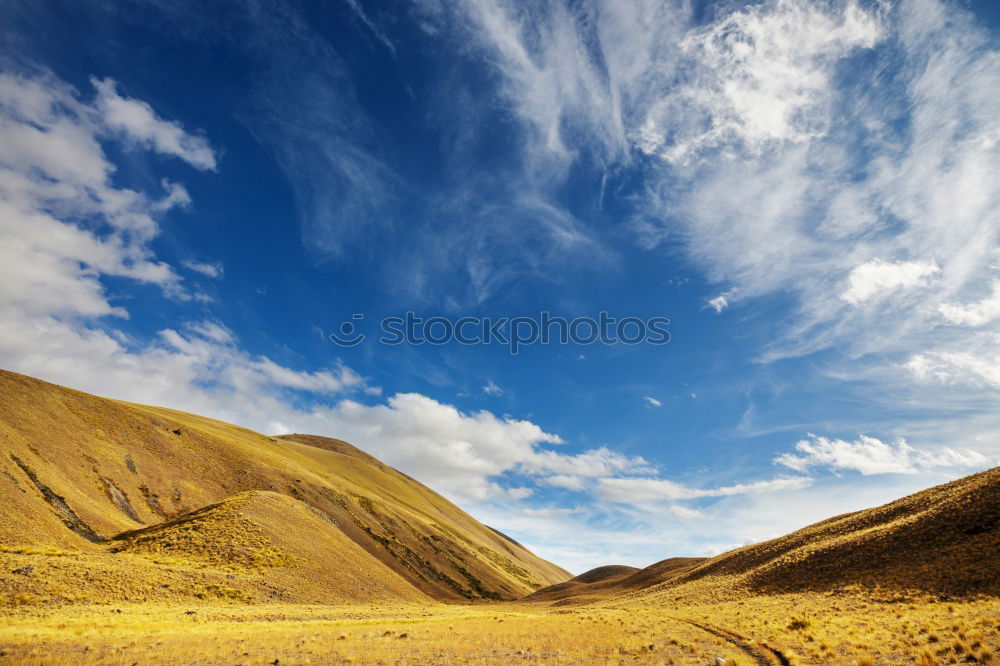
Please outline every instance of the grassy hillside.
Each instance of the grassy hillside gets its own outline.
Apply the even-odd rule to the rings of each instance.
[[[276,438],[196,415],[100,398],[0,370],[0,557],[14,569],[48,568],[61,557],[81,558],[107,575],[117,566],[137,567],[134,579],[146,574],[146,565],[174,566],[172,576],[206,578],[200,585],[241,579],[219,568],[225,563],[250,565],[278,598],[288,601],[373,598],[366,576],[399,598],[451,600],[512,599],[570,575],[477,521],[434,492],[340,440],[298,435]],[[249,552],[280,552],[286,555],[255,564],[254,556],[207,548],[212,540],[192,541],[197,532],[211,533],[234,545],[247,538]],[[39,578],[33,571],[19,578],[2,577],[0,591],[8,600],[24,591],[25,581]],[[145,599],[178,594],[175,588],[147,589],[134,580]],[[295,533],[314,540],[307,543],[294,538]],[[45,596],[44,584],[31,593]]]
[[[543,588],[525,597],[523,601],[533,603],[547,603],[560,606],[583,604],[599,601],[620,595],[632,591],[644,589],[676,578],[705,562],[707,558],[688,558],[678,557],[661,561],[643,569],[620,565],[611,565],[595,568],[565,582]]]
[[[844,593],[861,590],[899,599],[915,593],[944,598],[970,598],[1000,596],[1000,467],[908,496],[883,506],[831,518],[780,538],[730,551],[713,558],[671,558],[628,574],[622,567],[601,567],[576,578],[537,591],[525,597],[523,601],[567,605],[612,600],[623,607],[651,604],[695,603],[792,593]]]
[[[522,601],[534,603],[538,602],[562,605],[573,603],[585,603],[612,595],[617,589],[617,584],[632,574],[641,571],[637,568],[623,565],[606,565],[588,571],[565,582],[543,588],[525,597]]]
[[[343,441],[306,435],[269,437],[204,417],[103,399],[0,371],[0,662],[20,664],[83,663],[344,663],[766,664],[919,665],[997,662],[1000,649],[1000,468],[961,479],[874,509],[831,518],[778,539],[735,550],[711,559],[674,557],[644,568],[604,566],[573,578],[495,530],[480,524],[432,491]],[[517,596],[519,604],[433,604],[431,600],[477,601]]]
[[[740,548],[710,559],[672,558],[628,574],[615,567],[605,567],[525,596],[525,601],[567,605],[614,599],[620,604],[698,602],[729,598],[806,592],[843,593],[845,588],[877,591],[887,597],[917,593],[946,598],[971,598],[1000,595],[1000,467],[937,486],[880,507],[834,517],[776,539]]]
[[[914,592],[966,598],[1000,593],[1000,468],[996,468],[922,491],[883,506],[831,518],[777,539],[752,545],[717,556],[666,583],[651,588],[645,593],[651,599],[671,595],[670,589],[697,583],[708,584],[723,583],[757,594],[836,591],[850,586],[887,591]]]

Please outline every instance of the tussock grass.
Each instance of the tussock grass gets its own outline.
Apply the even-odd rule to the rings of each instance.
[[[175,600],[182,588],[221,586],[239,589],[260,600],[305,603],[330,600],[359,602],[394,596],[400,600],[430,598],[452,601],[511,600],[571,576],[471,517],[438,494],[343,441],[306,435],[272,437],[192,414],[100,398],[0,370],[0,554],[39,556],[39,574],[0,582],[0,603],[78,603],[82,600]],[[54,564],[51,555],[70,552],[90,557],[80,571],[90,570],[110,581],[73,591],[73,575]],[[250,493],[273,493],[291,502],[272,506],[266,521],[232,509]],[[168,588],[157,587],[150,566],[161,566]],[[233,583],[219,570],[237,568],[241,582]],[[325,547],[321,552],[296,534],[308,535]],[[264,511],[265,502],[257,501],[251,511]],[[386,568],[400,580],[390,582]],[[126,555],[144,556],[144,563]]]
[[[344,663],[377,664],[715,664],[718,656],[729,666],[760,664],[756,655],[773,655],[762,646],[778,650],[791,664],[877,665],[971,663],[991,663],[1000,641],[1000,601],[980,600],[947,605],[933,602],[914,602],[900,618],[891,605],[860,598],[846,602],[821,595],[798,594],[750,599],[737,604],[712,604],[673,608],[610,608],[599,606],[551,608],[513,603],[467,606],[434,604],[324,605],[235,605],[215,603],[195,605],[66,606],[58,609],[18,608],[0,618],[0,650],[4,663],[31,664],[134,664],[263,664]],[[804,609],[813,620],[807,629],[788,630],[789,616]],[[926,643],[930,631],[942,637],[936,644]],[[719,636],[695,625],[718,629]],[[956,651],[955,640],[966,643]]]

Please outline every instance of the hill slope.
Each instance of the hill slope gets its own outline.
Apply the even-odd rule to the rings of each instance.
[[[619,565],[602,566],[584,573],[568,581],[543,588],[523,598],[523,602],[548,603],[555,605],[573,605],[593,602],[610,598],[635,590],[639,590],[674,579],[706,561],[707,558],[688,558],[678,557],[661,561],[643,569]]]
[[[916,593],[965,598],[1000,595],[1000,468],[996,468],[922,491],[883,506],[831,518],[779,538],[733,550],[710,559],[672,558],[604,584],[581,585],[574,580],[531,593],[525,600],[574,603],[615,598],[617,604],[673,604],[681,602],[722,601],[736,597],[803,592],[838,592],[850,587],[891,594]]]
[[[758,593],[778,593],[802,591],[826,591],[850,585],[874,588],[921,591],[939,594],[967,596],[1000,594],[1000,467],[927,489],[883,506],[831,518],[785,536],[724,553],[683,574],[664,587],[724,578]]]
[[[403,579],[406,599],[427,596],[440,600],[512,599],[570,575],[477,521],[433,491],[342,441],[310,436],[269,437],[232,425],[186,413],[101,398],[0,370],[0,548],[13,558],[13,551],[57,549],[96,557],[131,555],[132,544],[159,532],[153,530],[110,542],[116,535],[174,521],[174,529],[183,531],[181,516],[250,491],[268,491],[254,496],[250,506],[306,518],[334,552],[308,551],[298,557],[368,562],[378,578],[385,568]],[[341,582],[330,581],[328,593],[348,589]],[[288,496],[294,504],[275,504],[274,494]],[[283,588],[295,600],[295,585]],[[302,569],[303,581],[313,576]]]
[[[562,583],[546,587],[524,597],[523,601],[529,602],[552,603],[559,605],[570,603],[585,603],[609,596],[618,591],[617,584],[622,580],[639,571],[638,568],[622,565],[607,565],[593,569]]]
[[[995,468],[905,497],[880,507],[834,517],[776,539],[736,549],[713,558],[671,558],[626,575],[619,567],[603,567],[568,581],[544,588],[524,597],[525,601],[567,605],[615,599],[618,604],[647,603],[658,605],[689,601],[720,601],[736,596],[835,591],[850,587],[893,593],[918,593],[965,598],[1000,595],[1000,468]]]

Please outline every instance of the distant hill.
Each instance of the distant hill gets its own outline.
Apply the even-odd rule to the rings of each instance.
[[[609,565],[596,568],[562,583],[543,588],[522,598],[527,602],[550,603],[556,605],[572,605],[592,602],[610,598],[630,591],[639,590],[671,580],[706,561],[706,558],[672,558],[657,563],[643,569],[621,565]]]
[[[481,523],[433,491],[343,441],[308,435],[272,437],[204,417],[97,397],[0,370],[0,558],[13,569],[35,568],[27,575],[0,578],[0,595],[34,594],[72,597],[73,571],[91,571],[109,583],[105,596],[171,597],[207,586],[215,594],[290,601],[362,600],[379,598],[455,600],[514,599],[543,586],[565,580],[571,575]],[[76,562],[75,566],[49,566],[54,562]],[[46,580],[38,583],[40,569],[48,571]],[[153,585],[160,575],[168,587]]]
[[[623,604],[635,603],[668,604],[680,601],[729,599],[737,596],[802,592],[840,592],[847,588],[861,588],[888,594],[917,593],[959,598],[1000,595],[1000,468],[995,468],[905,497],[880,507],[837,516],[776,539],[736,549],[710,559],[672,558],[628,574],[620,567],[603,567],[568,581],[527,594],[525,601],[567,604],[614,600]]]
[[[525,597],[523,601],[532,602],[556,602],[583,603],[594,600],[600,597],[609,596],[618,590],[617,583],[640,570],[634,567],[619,565],[608,565],[593,569],[562,583],[543,588]]]

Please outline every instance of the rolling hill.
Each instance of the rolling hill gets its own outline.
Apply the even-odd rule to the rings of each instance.
[[[603,567],[568,581],[527,594],[524,600],[562,605],[612,600],[623,605],[648,604],[658,605],[805,592],[842,593],[847,589],[879,591],[888,595],[918,593],[945,598],[971,598],[1000,595],[1000,468],[995,468],[910,495],[880,507],[833,517],[779,538],[736,549],[710,559],[672,558],[626,575],[622,567]]]
[[[848,586],[914,591],[965,597],[1000,594],[1000,467],[942,484],[882,506],[830,518],[780,538],[740,548],[718,556],[681,575],[663,587],[678,586],[697,581],[725,580],[758,594],[835,590]]]
[[[602,600],[636,590],[644,589],[673,579],[689,571],[708,559],[676,557],[661,561],[643,569],[621,565],[609,565],[596,568],[562,583],[546,587],[524,597],[522,601],[536,603],[549,603],[553,605],[573,605]]]
[[[11,571],[31,568],[27,575],[0,578],[0,595],[71,598],[73,571],[91,571],[107,585],[94,587],[107,598],[173,598],[208,588],[214,596],[288,601],[365,600],[378,599],[460,601],[513,599],[568,578],[569,574],[476,520],[430,489],[341,440],[305,435],[270,437],[236,426],[182,412],[101,398],[0,370],[0,555]]]

